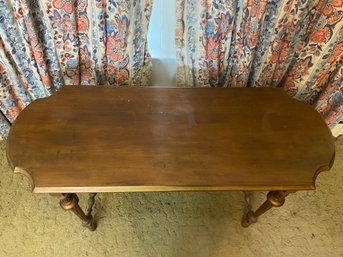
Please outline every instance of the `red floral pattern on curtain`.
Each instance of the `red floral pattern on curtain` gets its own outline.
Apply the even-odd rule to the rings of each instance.
[[[177,20],[176,37],[178,70],[177,75],[177,86],[211,86],[220,87],[273,86],[283,87],[288,94],[296,98],[310,103],[318,110],[329,125],[333,127],[343,119],[343,78],[342,74],[343,54],[343,0],[286,0],[282,1],[252,0],[200,0],[177,0]]]

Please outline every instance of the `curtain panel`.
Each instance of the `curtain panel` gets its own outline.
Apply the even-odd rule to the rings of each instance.
[[[0,0],[0,111],[0,138],[4,138],[8,134],[9,124],[13,122],[21,110],[35,99],[48,96],[57,90],[63,85],[108,85],[141,86],[149,85],[151,74],[150,56],[147,50],[147,33],[152,6],[152,0],[8,0]]]
[[[300,100],[305,100],[311,104],[318,110],[329,125],[333,127],[343,119],[343,11],[343,0],[224,0],[177,0],[176,48],[177,52],[177,85],[181,87],[185,86],[240,87],[258,87],[262,86],[277,87],[283,87],[288,94]]]

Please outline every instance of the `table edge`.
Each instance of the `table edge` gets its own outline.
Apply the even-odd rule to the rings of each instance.
[[[169,192],[214,191],[271,191],[288,190],[292,191],[305,190],[316,190],[315,182],[318,175],[323,171],[331,169],[331,165],[325,165],[318,169],[313,178],[313,184],[309,185],[299,185],[287,186],[277,185],[271,186],[247,185],[243,186],[239,185],[233,186],[210,186],[206,185],[192,186],[178,186],[171,185],[159,186],[148,186],[144,185],[138,186],[72,186],[51,187],[47,187],[35,186],[34,180],[29,172],[19,167],[15,167],[14,172],[16,174],[20,174],[27,178],[32,192],[40,194],[41,193],[90,193],[95,192],[99,193],[122,192]]]
[[[295,191],[316,190],[314,186],[294,186],[290,187],[280,186],[274,186],[270,187],[266,186],[253,186],[249,187],[245,186],[114,186],[96,187],[36,187],[31,191],[37,194],[48,193],[52,194],[53,193],[126,193],[130,192],[134,193],[153,192],[206,192],[210,191],[214,192],[216,191],[220,192],[227,191],[280,191],[284,190]]]

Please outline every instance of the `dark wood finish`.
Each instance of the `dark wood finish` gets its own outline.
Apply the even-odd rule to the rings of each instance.
[[[330,169],[333,163],[335,150],[333,138],[330,131],[317,112],[306,103],[294,100],[286,95],[282,89],[272,88],[128,88],[64,86],[60,91],[48,98],[35,101],[24,110],[12,126],[8,140],[7,151],[8,159],[15,171],[29,177],[35,193],[113,192],[136,191],[183,191],[206,190],[270,190],[274,191],[314,189],[316,176],[322,171]]]
[[[78,203],[79,202],[79,198],[78,197],[75,193],[70,193],[72,194],[63,194],[64,198],[60,199],[60,205],[63,209],[67,211],[71,211],[82,220],[82,222],[83,226],[88,228],[91,231],[95,231],[96,227],[96,224],[92,215],[91,216],[91,211],[86,215],[80,207]]]
[[[267,199],[254,213],[252,210],[248,210],[243,217],[242,221],[242,225],[243,227],[247,227],[251,225],[252,224],[257,222],[257,218],[269,210],[273,207],[281,207],[285,202],[285,197],[294,191],[270,191],[267,195]]]

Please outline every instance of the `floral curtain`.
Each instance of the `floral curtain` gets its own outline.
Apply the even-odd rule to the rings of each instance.
[[[63,85],[119,85],[134,86],[149,85],[150,75],[150,59],[147,49],[147,33],[152,4],[152,0],[0,0],[0,123],[0,138],[6,137],[9,129],[9,124],[13,122],[21,110],[33,100],[50,95]]]
[[[332,127],[343,120],[343,0],[211,0],[177,0],[176,46],[177,50],[177,86],[251,87],[268,86],[277,87],[283,87],[288,94],[298,99],[308,101],[320,112],[328,124]]]

